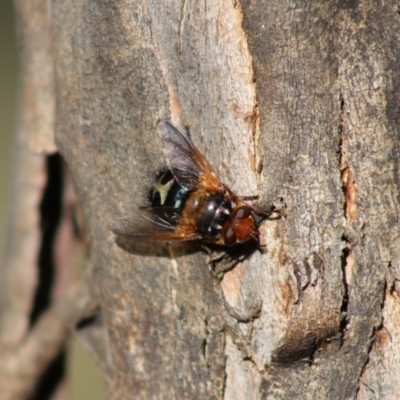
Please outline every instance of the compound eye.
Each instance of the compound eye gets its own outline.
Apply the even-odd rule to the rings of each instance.
[[[244,219],[250,216],[251,214],[251,212],[249,208],[245,206],[241,206],[236,212],[234,216],[234,218],[239,219]]]
[[[236,244],[237,239],[236,235],[234,231],[230,226],[226,231],[224,235],[224,244],[228,246],[231,246]]]

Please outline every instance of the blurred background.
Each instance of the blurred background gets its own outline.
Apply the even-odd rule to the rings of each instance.
[[[16,116],[18,77],[18,52],[16,44],[15,18],[12,0],[0,0],[0,7],[0,115],[0,235],[0,257],[4,249],[4,239],[6,234],[7,214],[10,198],[12,167],[13,140],[16,124]],[[90,355],[75,339],[71,339],[68,348],[68,375],[67,379],[68,391],[68,400],[104,400],[108,399],[106,384],[97,365],[93,361]]]

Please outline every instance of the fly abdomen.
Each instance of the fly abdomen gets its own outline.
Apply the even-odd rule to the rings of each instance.
[[[188,192],[178,183],[170,170],[168,170],[160,173],[154,186],[150,194],[151,201],[151,205],[154,207],[163,206],[172,207],[177,209],[181,211],[184,205]]]

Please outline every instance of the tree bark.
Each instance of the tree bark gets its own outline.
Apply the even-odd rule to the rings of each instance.
[[[56,111],[56,144],[70,170],[82,205],[90,242],[90,259],[102,316],[78,331],[99,361],[109,379],[111,398],[242,399],[396,399],[400,390],[400,348],[399,299],[400,257],[399,194],[400,190],[399,101],[399,4],[393,0],[383,4],[336,1],[311,2],[219,1],[54,1],[51,3],[52,54],[54,58]],[[107,225],[114,219],[139,212],[149,184],[165,161],[156,128],[158,119],[168,119],[188,129],[193,140],[214,167],[222,181],[240,195],[259,195],[258,204],[266,207],[278,197],[288,206],[285,217],[267,221],[260,227],[266,254],[256,253],[217,280],[210,272],[207,257],[192,247],[143,244],[131,253],[118,247]]]

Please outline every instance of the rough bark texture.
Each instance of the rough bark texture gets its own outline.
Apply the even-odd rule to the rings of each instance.
[[[110,381],[111,398],[242,399],[396,399],[400,391],[399,314],[400,245],[399,202],[400,185],[399,112],[400,31],[398,2],[379,3],[350,1],[293,2],[237,1],[52,1],[51,18],[56,94],[56,145],[70,168],[83,209],[91,247],[90,254],[101,307],[102,323],[86,324],[80,334],[101,363]],[[153,174],[165,162],[155,124],[163,117],[190,128],[191,137],[217,171],[222,181],[241,195],[259,195],[259,204],[267,206],[277,197],[283,197],[288,209],[286,217],[265,222],[261,229],[267,254],[256,253],[218,280],[210,273],[205,255],[190,248],[143,244],[130,254],[117,247],[107,225],[111,220],[137,212]]]

